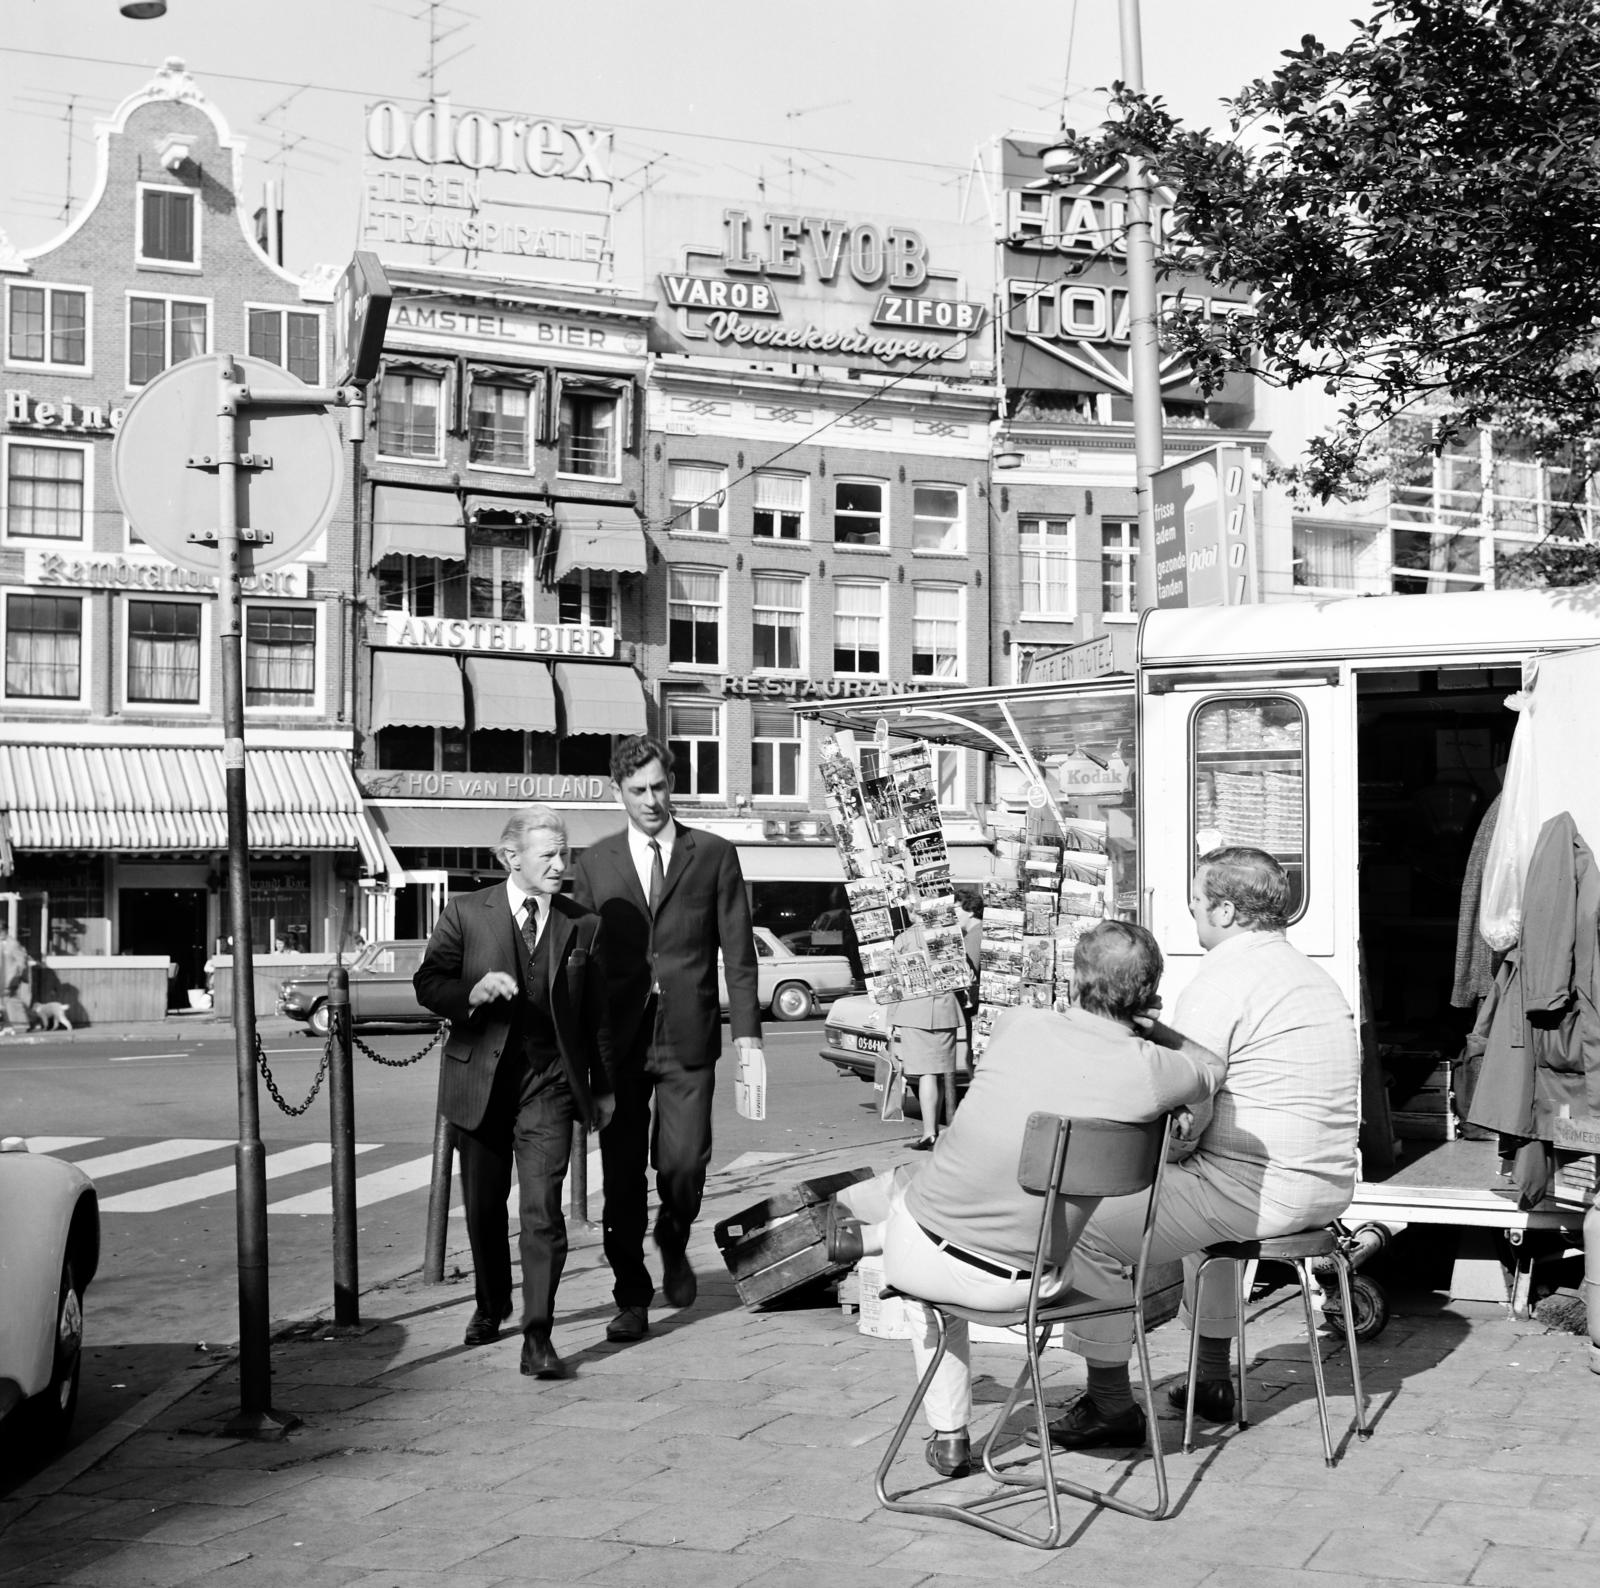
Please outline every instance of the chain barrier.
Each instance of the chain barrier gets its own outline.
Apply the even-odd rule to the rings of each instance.
[[[259,1033],[255,1034],[254,1045],[256,1062],[272,1098],[281,1111],[288,1116],[297,1117],[306,1113],[313,1103],[329,1072],[335,1032],[330,1028],[324,1047],[319,1069],[304,1103],[296,1107],[286,1102],[276,1083],[266,1059],[265,1053]]]
[[[374,1049],[352,1033],[351,1037],[352,1045],[373,1061],[386,1067],[403,1068],[420,1062],[443,1040],[450,1027],[447,1022],[441,1024],[424,1047],[412,1057],[403,1059],[388,1058]]]

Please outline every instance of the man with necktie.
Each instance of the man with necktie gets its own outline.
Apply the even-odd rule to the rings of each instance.
[[[438,1111],[457,1128],[466,1223],[475,1272],[475,1309],[464,1336],[468,1346],[492,1342],[513,1310],[507,1210],[514,1160],[518,1177],[523,1341],[520,1369],[524,1375],[558,1379],[566,1371],[551,1339],[555,1295],[569,1245],[560,1202],[575,1118],[602,1131],[613,1114],[615,1084],[599,917],[558,896],[567,863],[566,831],[559,812],[529,805],[508,817],[496,852],[509,873],[505,882],[450,901],[442,914],[413,982],[421,1003],[452,1023],[441,1061]]]
[[[599,913],[606,933],[609,1010],[617,1061],[617,1113],[601,1139],[604,1192],[604,1250],[613,1274],[617,1314],[607,1327],[607,1339],[627,1344],[645,1336],[654,1289],[642,1249],[647,1222],[647,1163],[655,1168],[659,1208],[654,1230],[668,1305],[685,1309],[697,1298],[697,1281],[685,1249],[700,1206],[712,1149],[711,1107],[721,1036],[717,959],[721,952],[735,1045],[759,1050],[761,1041],[755,947],[744,883],[735,848],[717,835],[683,826],[673,818],[671,758],[660,742],[640,735],[621,740],[612,754],[612,779],[628,819],[627,829],[588,848],[574,867],[574,899]]]

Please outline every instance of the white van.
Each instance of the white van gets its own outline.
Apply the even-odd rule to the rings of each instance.
[[[1222,842],[1252,844],[1275,852],[1296,884],[1289,939],[1331,973],[1354,1010],[1370,1012],[1364,1079],[1363,1175],[1347,1222],[1392,1231],[1414,1221],[1506,1232],[1515,1244],[1528,1229],[1559,1229],[1578,1239],[1594,1193],[1569,1190],[1530,1211],[1519,1210],[1492,1141],[1463,1139],[1450,1099],[1473,1010],[1451,1005],[1463,877],[1476,827],[1496,792],[1518,717],[1504,702],[1526,686],[1532,693],[1540,821],[1565,809],[1600,854],[1600,588],[1459,595],[1368,597],[1146,613],[1129,670],[1083,681],[935,692],[805,708],[805,714],[862,737],[881,731],[997,753],[997,796],[1109,821],[1118,912],[1150,926],[1168,959],[1163,992],[1168,1009],[1201,958],[1186,900],[1195,857]],[[1464,1241],[1455,1294],[1499,1294],[1515,1306],[1485,1235]],[[1600,1212],[1589,1213],[1590,1246],[1600,1272]],[[1123,777],[1083,775],[1083,767],[1127,767]]]

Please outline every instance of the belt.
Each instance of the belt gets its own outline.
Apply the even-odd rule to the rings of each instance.
[[[1032,1271],[1005,1266],[968,1251],[921,1225],[918,1220],[918,1227],[932,1244],[957,1259],[983,1272],[1011,1281],[1032,1280]]]

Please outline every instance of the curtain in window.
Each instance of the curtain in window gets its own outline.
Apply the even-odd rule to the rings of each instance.
[[[1072,521],[1039,520],[1023,524],[1020,536],[1022,611],[1035,613],[1071,613],[1071,588]]]
[[[923,588],[916,591],[913,621],[913,673],[944,678],[957,677],[960,624],[960,592],[954,589]]]
[[[81,603],[78,599],[44,596],[13,596],[8,599],[5,674],[6,693],[14,698],[77,699],[81,688]]]
[[[804,509],[805,483],[803,476],[772,473],[757,473],[754,477],[756,507],[779,512],[801,513]]]
[[[9,453],[8,530],[12,536],[81,539],[83,534],[84,480],[84,454],[76,449],[63,448],[14,446]]]
[[[140,702],[198,703],[200,696],[200,608],[192,604],[139,602],[130,603],[128,622],[128,699]]]
[[[253,705],[305,705],[313,699],[315,687],[315,614],[291,609],[251,609],[248,616],[245,684],[248,702]]]
[[[755,665],[759,668],[797,669],[800,665],[802,592],[800,582],[794,579],[757,575],[754,580],[753,600]]]

